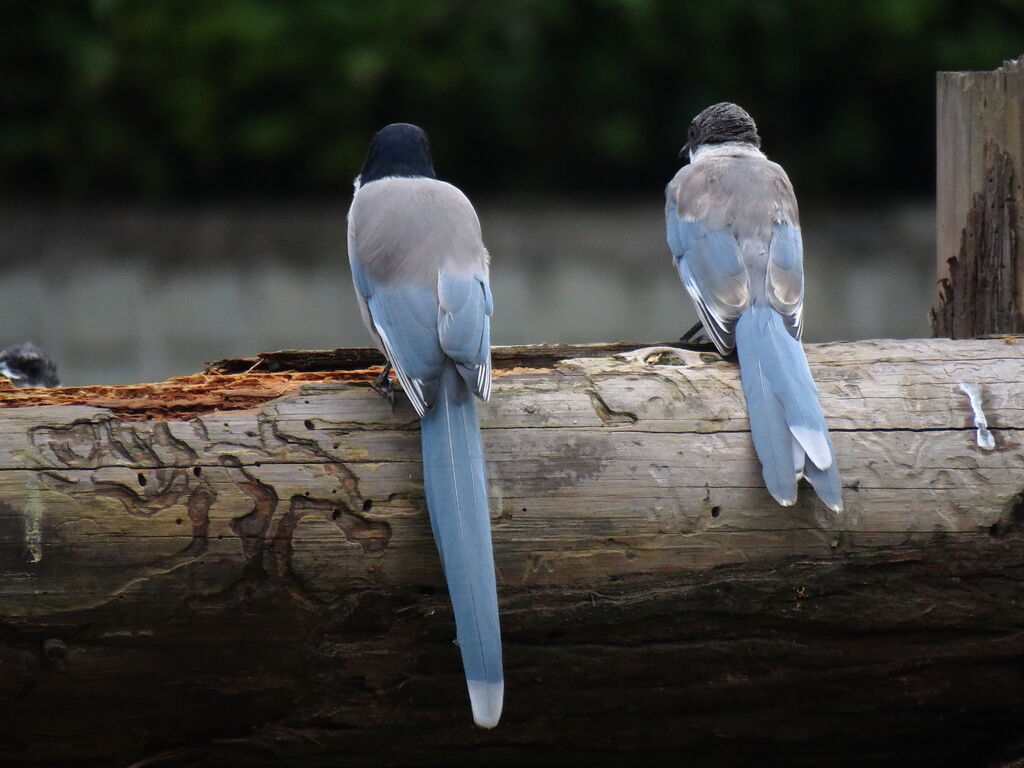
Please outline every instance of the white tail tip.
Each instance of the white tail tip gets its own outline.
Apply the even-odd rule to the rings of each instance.
[[[824,471],[831,466],[833,460],[825,434],[822,432],[799,426],[789,426],[791,433],[818,469]]]
[[[492,683],[483,681],[467,680],[474,722],[481,728],[490,729],[497,725],[501,716],[503,707],[504,682],[502,681]]]

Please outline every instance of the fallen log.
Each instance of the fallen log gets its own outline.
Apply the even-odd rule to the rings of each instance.
[[[1024,471],[1024,345],[1008,337],[973,341],[922,340],[806,345],[843,474],[846,508],[833,515],[805,488],[794,508],[778,507],[764,489],[749,437],[736,365],[707,352],[620,348],[498,349],[493,399],[481,409],[506,655],[506,710],[494,732],[472,727],[449,607],[423,503],[416,415],[402,396],[394,410],[369,389],[368,353],[287,353],[216,364],[205,374],[135,387],[0,390],[0,749],[4,766],[283,765],[602,764],[668,757],[694,765],[982,765],[1024,753]]]

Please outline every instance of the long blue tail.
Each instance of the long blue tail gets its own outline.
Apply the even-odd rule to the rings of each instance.
[[[475,722],[481,727],[492,728],[498,723],[502,710],[504,686],[495,576],[482,445],[474,397],[452,362],[447,361],[433,407],[421,420],[424,483],[431,524],[442,561],[454,610],[458,638]]]
[[[764,480],[771,495],[783,506],[793,505],[797,497],[797,482],[801,476],[806,477],[825,504],[834,511],[842,510],[842,489],[834,452],[818,399],[818,395],[801,343],[786,331],[781,315],[769,306],[755,304],[744,312],[736,325],[736,343],[753,442],[762,466]]]

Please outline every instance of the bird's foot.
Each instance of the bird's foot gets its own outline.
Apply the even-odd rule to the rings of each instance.
[[[698,322],[680,337],[679,343],[685,347],[697,351],[717,351],[715,346],[705,329],[702,322]]]
[[[701,345],[710,344],[711,340],[705,330],[702,322],[698,322],[683,334],[679,339],[680,343],[691,345]]]
[[[390,363],[386,362],[380,374],[371,384],[371,388],[389,401],[394,410],[395,405],[395,392],[390,379],[390,374],[392,367]]]

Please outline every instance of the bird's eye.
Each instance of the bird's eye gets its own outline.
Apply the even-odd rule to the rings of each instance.
[[[31,376],[37,376],[41,370],[39,361],[28,361],[24,364],[23,368],[26,373]]]
[[[695,126],[691,124],[689,127],[688,132],[688,137],[691,139],[695,138],[696,134],[696,130]]]

